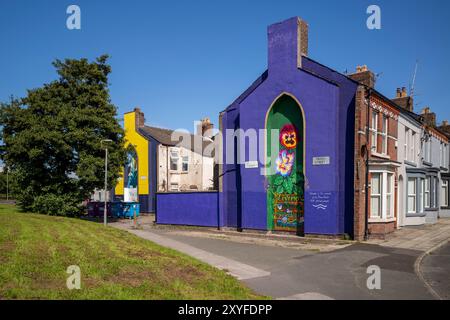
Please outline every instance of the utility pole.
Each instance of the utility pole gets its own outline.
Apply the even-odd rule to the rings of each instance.
[[[106,144],[105,147],[105,171],[104,190],[104,197],[105,195],[104,202],[104,226],[107,226],[107,204],[108,200],[107,191],[107,184],[108,164],[108,145]],[[106,140],[102,140],[101,142],[102,146],[104,144],[102,143],[109,143],[113,141],[109,139],[104,139]]]

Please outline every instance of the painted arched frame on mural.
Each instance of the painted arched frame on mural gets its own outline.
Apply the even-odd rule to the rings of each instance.
[[[289,232],[293,232],[300,236],[304,236],[304,202],[305,170],[305,126],[303,109],[297,99],[292,94],[284,93],[277,97],[269,109],[266,116],[266,163],[270,164],[270,170],[266,171],[266,178],[268,183],[267,190],[267,222],[268,230]],[[273,141],[272,130],[279,130],[277,141]]]

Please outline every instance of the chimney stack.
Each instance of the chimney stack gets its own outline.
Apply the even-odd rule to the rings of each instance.
[[[135,121],[136,129],[139,128],[144,127],[145,123],[145,119],[144,114],[139,107],[137,107],[134,109],[135,115]]]
[[[287,20],[268,26],[268,66],[269,72],[285,73],[286,71],[303,67],[302,66],[302,56],[308,56],[308,24],[298,17],[294,17]]]
[[[201,119],[199,123],[198,122],[197,130],[196,134],[205,137],[212,138],[212,133],[210,130],[214,129],[214,125],[213,125],[208,117],[205,118]]]
[[[401,87],[403,88],[397,88],[396,92],[396,96],[392,101],[402,108],[408,111],[413,112],[414,108],[413,98],[408,95],[406,87]]]
[[[374,88],[375,86],[376,79],[374,73],[368,69],[367,65],[362,65],[364,66],[357,66],[356,68],[356,72],[348,76],[355,81],[359,82],[360,84],[365,85],[371,88]]]
[[[430,111],[432,110],[428,107],[425,107],[421,112],[421,116],[425,124],[431,127],[436,127],[436,114]]]
[[[450,126],[448,121],[446,120],[444,120],[439,128],[442,131],[450,138]]]

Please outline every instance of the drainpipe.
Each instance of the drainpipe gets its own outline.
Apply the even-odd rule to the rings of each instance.
[[[372,92],[371,88],[366,86],[365,88],[367,91],[367,105],[366,128],[366,155],[365,164],[366,168],[365,181],[365,224],[364,239],[366,242],[369,238],[368,218],[369,214],[369,155],[370,147],[369,143],[370,131],[369,127],[370,125],[369,116],[370,118],[370,101]]]

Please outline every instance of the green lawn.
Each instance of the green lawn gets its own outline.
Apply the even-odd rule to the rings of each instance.
[[[260,298],[239,282],[223,272],[175,251],[164,248],[123,231],[104,227],[100,224],[76,219],[21,213],[13,206],[0,205],[0,299],[254,299]],[[66,270],[69,265],[78,265],[81,270],[81,290],[68,290],[66,286],[67,275]]]

